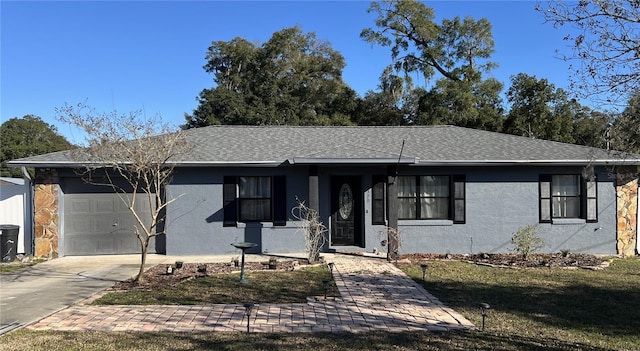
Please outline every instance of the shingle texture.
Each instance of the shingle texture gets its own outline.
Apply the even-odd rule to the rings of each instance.
[[[323,160],[327,162],[352,159],[363,162],[398,158],[404,141],[402,159],[416,159],[418,164],[439,163],[539,163],[624,161],[630,164],[640,164],[640,155],[626,155],[601,149],[451,126],[376,127],[311,127],[289,126],[211,126],[188,130],[184,132],[193,147],[190,153],[172,161],[189,164],[258,163],[280,163],[297,160]],[[14,161],[15,164],[69,162],[70,153],[58,152]]]

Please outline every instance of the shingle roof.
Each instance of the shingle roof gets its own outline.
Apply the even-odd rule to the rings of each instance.
[[[629,154],[582,146],[452,126],[370,127],[237,126],[211,126],[184,131],[185,135],[193,147],[190,153],[172,161],[183,165],[200,166],[208,165],[257,164],[277,165],[287,162],[295,164],[306,163],[387,163],[398,162],[402,148],[401,163],[422,165],[445,164],[469,164],[478,165],[501,164],[640,164],[640,155]],[[58,152],[12,161],[13,166],[40,166],[71,165],[70,152]]]

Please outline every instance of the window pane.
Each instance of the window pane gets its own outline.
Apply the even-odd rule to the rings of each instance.
[[[398,219],[416,219],[416,202],[415,198],[402,198],[398,200]]]
[[[547,199],[542,198],[544,199],[540,199],[540,220],[543,221],[551,221],[551,216],[550,201],[551,200]]]
[[[580,218],[580,197],[555,197],[552,199],[553,205],[553,218]]]
[[[397,178],[397,185],[398,197],[409,197],[416,196],[416,177],[402,176]]]
[[[455,199],[464,199],[465,197],[465,190],[464,183],[462,182],[455,182],[454,185],[454,193]]]
[[[448,176],[421,176],[421,196],[428,196],[445,197],[449,196],[449,181]]]
[[[597,195],[597,186],[595,181],[590,181],[586,183],[588,185],[586,186],[587,192],[587,197],[591,198],[595,198]]]
[[[271,219],[270,199],[241,199],[240,206],[241,220],[246,221],[267,221]]]
[[[592,221],[597,220],[597,199],[588,199],[587,202],[587,220]]]
[[[271,197],[271,177],[239,177],[239,194],[240,198],[267,198]]]
[[[464,200],[455,200],[454,205],[454,220],[457,221],[464,221],[465,219],[465,204]]]
[[[545,181],[540,183],[540,196],[543,198],[548,198],[550,194],[550,183]]]
[[[580,182],[579,176],[575,175],[554,175],[552,178],[552,195],[559,196],[580,196]]]
[[[448,210],[449,202],[447,198],[421,198],[421,219],[448,219]]]

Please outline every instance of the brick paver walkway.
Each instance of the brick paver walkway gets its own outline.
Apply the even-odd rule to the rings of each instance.
[[[399,269],[383,260],[344,255],[334,255],[326,260],[335,264],[333,275],[342,298],[330,299],[310,299],[308,303],[286,304],[256,304],[251,314],[249,322],[251,332],[334,332],[339,331],[359,333],[377,330],[394,331],[426,330],[436,331],[466,328],[475,328],[473,324],[453,310],[447,307],[412,280]],[[81,330],[114,331],[214,332],[247,332],[247,318],[244,307],[240,305],[158,306],[92,306],[87,304],[91,298],[82,303],[68,307],[27,327],[33,330],[56,330],[77,331]]]

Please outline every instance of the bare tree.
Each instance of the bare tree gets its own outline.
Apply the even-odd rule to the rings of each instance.
[[[150,119],[142,117],[140,111],[127,114],[120,114],[115,111],[108,113],[99,113],[83,104],[73,106],[67,105],[56,109],[59,120],[82,130],[85,134],[86,144],[72,153],[75,162],[80,165],[78,171],[86,182],[90,184],[110,186],[128,208],[135,220],[136,226],[132,229],[140,243],[141,251],[140,268],[135,280],[140,283],[143,279],[143,274],[150,240],[158,235],[165,234],[164,215],[166,207],[178,197],[167,201],[164,192],[171,179],[176,164],[172,160],[190,149],[182,131],[173,131],[158,117]],[[142,213],[149,211],[149,216]],[[144,200],[144,204],[137,203]]]
[[[569,61],[577,61],[570,67],[576,74],[571,76],[571,89],[586,97],[605,96],[608,103],[618,103],[619,99],[625,100],[640,89],[640,3],[636,0],[584,0],[573,2],[550,0],[544,6],[540,4],[535,8],[542,13],[547,21],[553,23],[555,27],[567,27],[569,32],[564,39],[570,42],[574,53],[562,57]]]
[[[320,257],[320,253],[327,240],[326,236],[327,228],[320,220],[317,210],[310,208],[301,200],[296,195],[296,201],[298,205],[292,209],[292,216],[298,221],[298,225],[304,234],[305,244],[305,250],[309,263],[313,263],[318,261]]]

